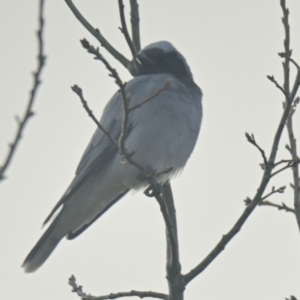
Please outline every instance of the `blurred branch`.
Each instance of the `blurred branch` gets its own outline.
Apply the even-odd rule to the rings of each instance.
[[[92,111],[89,107],[87,102],[84,98],[82,90],[79,86],[75,85],[70,88],[79,96],[84,108],[87,112],[88,114],[97,125],[99,129],[105,133],[105,134],[113,144],[115,144],[118,149],[118,143],[110,134],[100,123],[94,115]]]
[[[113,47],[104,37],[97,28],[94,28],[83,16],[79,11],[72,1],[73,0],[65,0],[66,3],[75,16],[84,27],[99,41],[102,47],[103,47],[118,61],[128,70],[132,73],[133,65],[130,61]]]
[[[279,161],[274,164],[274,168],[275,167],[281,164],[288,163],[286,164],[291,163],[293,163],[293,160],[289,159],[283,159]]]
[[[297,300],[297,298],[295,296],[291,295],[290,298],[285,298],[285,300]]]
[[[270,197],[272,195],[278,193],[282,194],[282,192],[283,194],[286,188],[286,186],[283,186],[279,188],[275,189],[275,188],[273,185],[271,192],[270,192],[266,195],[261,198],[261,201],[263,201]]]
[[[185,275],[183,277],[185,285],[186,285],[202,272],[203,272],[210,263],[224,250],[226,246],[240,230],[255,208],[261,201],[264,192],[272,175],[272,170],[274,166],[277,153],[277,151],[282,134],[287,121],[290,115],[292,105],[298,90],[300,82],[300,70],[298,69],[296,78],[293,86],[292,91],[286,99],[282,116],[275,134],[268,161],[265,161],[264,152],[256,143],[253,135],[246,134],[248,141],[259,149],[264,159],[265,167],[261,181],[261,182],[253,199],[245,209],[244,211],[228,233],[224,235],[214,248],[197,266]],[[288,79],[286,79],[284,88],[286,93],[286,90]],[[281,5],[285,5],[285,1],[281,0]],[[289,38],[288,32],[286,35],[289,41]],[[285,39],[285,45],[288,43]],[[287,77],[286,73],[284,77]],[[297,208],[296,213],[297,215]]]
[[[286,166],[283,167],[276,171],[271,174],[272,177],[276,176],[276,175],[285,170],[290,168],[294,168],[294,167],[299,165],[300,161],[300,160],[298,157],[296,161],[291,160],[287,162],[286,161]]]
[[[290,212],[295,213],[295,210],[289,207],[284,203],[281,204],[281,205],[268,201],[264,201],[259,204],[261,206],[269,206],[274,207],[279,209],[277,210],[285,210],[286,212]]]
[[[167,295],[150,291],[135,291],[133,290],[129,292],[126,292],[112,293],[108,295],[100,296],[92,296],[87,294],[83,292],[82,286],[78,285],[77,285],[75,276],[73,274],[69,279],[69,284],[72,288],[72,292],[76,293],[83,300],[103,300],[116,299],[124,297],[132,297],[147,298],[147,297],[152,298],[167,300],[168,299]]]
[[[29,120],[34,114],[32,110],[33,106],[36,96],[38,88],[41,82],[41,74],[46,61],[46,57],[44,53],[44,44],[43,40],[44,28],[44,6],[45,0],[40,0],[39,5],[38,21],[39,25],[37,32],[38,48],[37,63],[38,61],[37,70],[33,74],[33,86],[30,92],[29,98],[25,112],[22,118],[17,115],[16,119],[18,127],[15,137],[12,143],[9,144],[9,151],[3,163],[0,167],[0,183],[5,177],[5,173],[10,164],[18,146],[22,136],[24,130],[26,125]]]
[[[162,87],[158,89],[155,93],[144,100],[138,103],[137,104],[130,107],[128,107],[129,112],[130,112],[140,107],[151,100],[156,97],[162,92],[170,87],[171,81],[172,80],[167,80],[163,86],[162,84]]]
[[[181,267],[179,255],[179,247],[177,227],[176,211],[171,187],[170,182],[168,182],[163,185],[163,194],[166,200],[167,210],[169,214],[170,218],[172,222],[174,232],[177,239],[175,248],[178,249],[175,254],[172,250],[172,242],[169,237],[167,231],[167,276],[169,288],[169,299],[176,300],[183,299],[183,294],[185,287],[181,273]]]
[[[288,96],[285,91],[283,87],[280,85],[278,83],[275,79],[273,75],[272,76],[268,75],[267,76],[267,77],[270,81],[274,83],[277,88],[284,94],[284,96],[288,97]]]
[[[139,13],[139,6],[137,2],[137,0],[130,0],[131,12],[131,21],[132,39],[133,43],[137,52],[139,52],[141,49],[140,35],[139,20],[140,22]]]
[[[289,102],[293,103],[296,96],[296,92],[300,85],[300,69],[298,64],[291,58],[292,54],[292,50],[290,48],[290,38],[289,15],[289,11],[286,7],[285,0],[281,0],[280,2],[283,14],[282,20],[284,28],[285,35],[284,44],[284,53],[279,53],[279,56],[284,57],[283,67],[284,73],[284,89],[286,97],[285,100],[285,106]],[[296,218],[299,230],[300,230],[300,196],[299,173],[299,169],[298,164],[294,164],[292,167],[294,186],[293,190],[294,194],[294,205]],[[291,113],[288,118],[286,126],[287,128],[290,146],[290,151],[293,161],[299,161],[297,150],[297,145],[293,129],[293,113]],[[295,65],[297,70],[297,74],[296,79],[291,93],[290,91],[290,61]]]
[[[132,56],[133,63],[135,68],[134,74],[136,74],[138,70],[138,63],[136,59],[136,56],[137,52],[129,34],[127,27],[124,11],[124,7],[123,0],[118,0],[119,7],[119,11],[121,23],[121,28],[119,28],[123,34],[131,52]]]
[[[260,152],[263,158],[264,164],[264,168],[266,168],[268,162],[264,151],[256,142],[253,134],[249,135],[251,134],[245,133],[245,135],[247,139],[247,141],[256,147]]]

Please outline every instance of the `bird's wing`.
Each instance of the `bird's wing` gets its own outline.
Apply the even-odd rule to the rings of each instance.
[[[91,176],[111,160],[117,153],[118,149],[98,127],[85,151],[77,168],[75,177],[68,188],[65,193],[55,206],[44,222],[43,226],[52,218],[55,213],[68,198]],[[101,125],[106,129],[115,140],[118,140],[121,131],[122,115],[122,100],[121,95],[118,91],[108,103],[103,113],[103,115],[100,121]]]

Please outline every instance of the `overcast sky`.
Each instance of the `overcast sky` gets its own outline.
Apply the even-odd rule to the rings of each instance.
[[[45,10],[45,48],[47,63],[34,108],[35,115],[26,128],[21,144],[7,173],[7,178],[0,186],[0,237],[1,243],[0,268],[1,298],[23,300],[78,299],[67,284],[68,277],[73,273],[86,292],[97,295],[120,291],[139,290],[166,292],[165,267],[165,238],[164,224],[156,200],[145,197],[141,192],[128,195],[78,238],[72,241],[63,240],[46,263],[34,274],[25,274],[21,268],[22,261],[42,234],[41,224],[63,193],[72,179],[79,160],[96,127],[82,107],[78,97],[69,89],[72,84],[80,85],[95,114],[100,117],[103,108],[117,88],[104,67],[80,46],[79,39],[86,38],[96,46],[96,41],[75,18],[63,0],[47,0]],[[199,140],[195,150],[184,171],[172,184],[178,216],[180,250],[183,272],[187,272],[201,261],[231,227],[244,210],[244,198],[254,196],[262,175],[259,165],[263,160],[257,150],[247,142],[244,136],[246,131],[254,134],[259,145],[268,153],[282,112],[283,97],[265,75],[274,75],[280,83],[283,79],[281,61],[277,53],[283,50],[283,30],[279,0],[228,0],[198,1],[140,0],[141,34],[143,47],[154,41],[169,40],[184,55],[192,70],[195,80],[204,92],[204,116]],[[300,299],[300,236],[294,215],[266,207],[258,207],[242,229],[221,254],[203,273],[187,286],[186,300],[230,300],[282,300],[293,294]],[[0,0],[0,86],[0,165],[16,130],[15,116],[24,112],[32,82],[31,72],[35,70],[37,49],[36,37],[38,1]],[[81,0],[74,2],[91,24],[99,29],[119,51],[130,57],[126,43],[118,28],[120,24],[116,0]],[[291,0],[286,2],[290,8],[291,39],[294,59],[300,63],[300,0]],[[292,192],[288,184],[292,181],[291,170],[274,177],[269,187],[287,185],[287,193],[274,195],[270,200],[293,206]],[[130,74],[114,59],[110,60],[124,80],[130,80]],[[290,158],[284,147],[288,137],[284,134],[277,159]],[[300,116],[298,110],[295,115],[295,134],[299,141]],[[103,48],[102,52],[108,59],[109,55]]]

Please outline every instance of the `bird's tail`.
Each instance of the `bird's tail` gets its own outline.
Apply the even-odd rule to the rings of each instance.
[[[24,261],[22,267],[26,273],[31,273],[37,270],[47,259],[53,251],[64,236],[58,229],[59,227],[56,226],[57,218],[49,227],[34,247],[30,252]]]

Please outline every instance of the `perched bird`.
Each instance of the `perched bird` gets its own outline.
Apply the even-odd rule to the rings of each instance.
[[[192,74],[185,59],[172,44],[166,41],[161,41],[149,45],[140,51],[137,55],[140,66],[138,75],[127,83],[125,89],[130,101],[129,106],[133,106],[143,101],[157,92],[168,81],[170,86],[155,97],[129,113],[128,118],[128,127],[125,145],[128,152],[134,152],[132,158],[147,169],[159,172],[172,168],[170,172],[161,175],[156,179],[161,183],[166,183],[184,167],[194,148],[198,137],[202,118],[202,93],[199,87],[194,83]],[[34,272],[45,262],[62,238],[73,239],[78,236],[131,189],[135,190],[148,187],[147,181],[141,179],[141,172],[135,167],[128,163],[123,163],[117,148],[101,130],[97,128],[78,166],[75,177],[67,190],[48,216],[44,223],[52,222],[26,258],[22,266],[26,272]],[[118,90],[105,107],[100,123],[116,140],[120,137],[123,117],[122,96]]]

